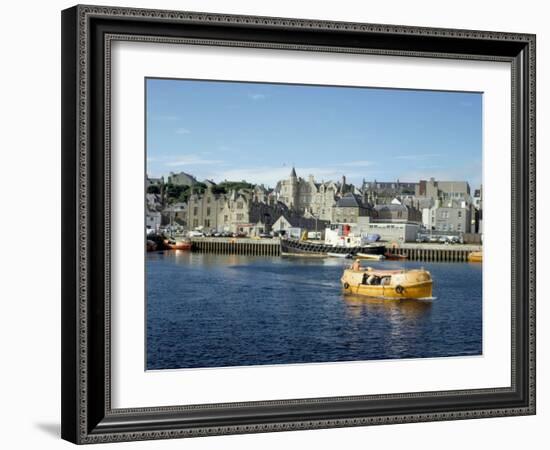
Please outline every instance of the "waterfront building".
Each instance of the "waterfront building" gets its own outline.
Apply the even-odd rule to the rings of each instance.
[[[472,197],[469,184],[465,181],[436,181],[433,177],[428,180],[421,180],[416,191],[416,197],[420,199],[431,199],[433,205],[425,205],[423,209],[423,221],[424,225],[427,229],[432,231],[449,232],[462,234],[479,233],[479,228],[476,224],[476,211],[474,198]]]
[[[367,181],[363,180],[361,191],[363,198],[363,202],[376,205],[387,204],[391,203],[392,200],[396,198],[402,199],[406,197],[414,197],[418,183],[410,182],[403,182],[398,179],[396,181],[386,182],[380,182],[376,180],[372,181]]]
[[[369,222],[368,227],[369,234],[379,234],[382,240],[393,243],[399,243],[415,241],[422,222],[422,213],[417,207],[404,204],[396,197],[390,203],[375,205],[373,216]]]
[[[465,181],[436,181],[433,177],[429,180],[420,180],[416,187],[415,194],[416,198],[430,198],[435,200],[438,199],[443,201],[448,200],[464,200],[468,205],[472,205],[472,200],[469,183]]]
[[[161,208],[161,196],[158,194],[152,194],[146,193],[145,198],[145,217],[146,229],[157,232],[162,223]]]
[[[158,232],[162,222],[162,216],[160,212],[156,211],[151,211],[147,210],[146,213],[145,218],[145,222],[146,228],[149,233],[149,230],[153,232]]]
[[[447,200],[449,201],[442,202],[434,211],[432,230],[446,232],[470,233],[471,229],[472,209],[464,200]]]
[[[325,229],[330,225],[330,221],[304,217],[292,212],[291,210],[287,210],[279,216],[272,225],[271,229],[275,232],[292,237],[300,238],[303,232],[307,231],[311,231],[323,233]]]
[[[208,187],[203,194],[198,193],[194,193],[189,196],[187,208],[187,225],[189,229],[206,229],[204,230],[218,229],[220,212],[223,206],[223,196],[214,193],[212,187]]]
[[[175,173],[171,171],[167,180],[169,184],[187,186],[192,186],[198,182],[195,177],[191,175],[184,172]]]
[[[357,223],[359,217],[370,216],[372,215],[372,209],[369,204],[364,204],[360,196],[351,192],[349,192],[337,200],[334,208],[333,206],[332,223],[353,224]]]
[[[332,220],[332,210],[338,198],[348,192],[353,192],[354,188],[353,185],[347,183],[345,177],[342,177],[342,181],[338,183],[332,181],[317,183],[313,175],[309,175],[307,180],[297,176],[295,168],[292,168],[289,178],[278,182],[274,191],[277,200],[283,203],[289,208],[294,210],[306,217],[316,218],[319,220]]]
[[[479,189],[474,190],[474,216],[473,220],[474,224],[474,233],[483,233],[483,213],[482,190],[482,184]]]
[[[375,220],[382,222],[402,223],[407,222],[416,223],[420,224],[422,221],[422,213],[416,207],[403,204],[399,199],[395,198],[388,204],[381,204],[373,206],[376,213]]]
[[[188,216],[188,204],[185,202],[176,202],[171,204],[164,208],[162,212],[163,218],[163,224],[175,223],[179,225],[186,226],[188,221],[187,214]]]
[[[282,203],[276,201],[269,191],[262,186],[257,186],[252,189],[244,189],[232,190],[227,193],[215,193],[215,185],[211,185],[202,193],[193,193],[189,198],[189,202],[187,206],[187,225],[189,229],[202,229],[206,231],[214,231],[236,233],[241,233],[251,236],[256,236],[262,233],[270,231],[272,225],[281,214],[288,214],[289,209]]]
[[[247,232],[249,228],[253,227],[255,223],[251,222],[250,214],[252,199],[250,192],[243,190],[238,191],[234,190],[227,195],[221,196],[220,201],[217,224],[214,228],[220,231],[231,232]]]

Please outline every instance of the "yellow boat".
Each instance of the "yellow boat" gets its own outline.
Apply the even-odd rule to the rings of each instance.
[[[478,252],[473,252],[469,253],[468,257],[468,261],[471,262],[479,262],[481,263],[483,258],[482,257],[482,252],[480,251],[476,251]]]
[[[389,299],[420,299],[429,300],[433,299],[432,294],[432,289],[433,283],[431,275],[428,271],[422,269],[418,270],[376,270],[369,267],[363,270],[357,262],[352,267],[344,271],[341,281],[345,294],[353,294],[371,297]]]

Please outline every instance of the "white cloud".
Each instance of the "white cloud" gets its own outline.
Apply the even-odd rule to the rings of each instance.
[[[165,164],[165,166],[173,167],[184,166],[200,165],[215,164],[222,164],[223,162],[222,160],[218,160],[208,159],[204,158],[199,155],[186,155],[181,157],[176,160],[168,161]]]
[[[358,161],[352,161],[344,163],[341,163],[340,166],[347,167],[364,167],[371,166],[376,163],[370,161],[364,160],[360,160]]]
[[[189,129],[185,128],[177,128],[175,132],[177,133],[175,134],[186,135],[184,134],[189,134],[192,132]]]
[[[252,94],[248,94],[248,97],[254,101],[263,100],[267,98],[267,95],[259,93],[256,93]]]
[[[426,154],[417,154],[403,155],[395,156],[395,159],[408,160],[424,159],[429,158],[442,156],[441,154],[433,153],[428,153]]]

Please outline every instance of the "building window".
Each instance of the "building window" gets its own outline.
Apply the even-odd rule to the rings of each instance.
[[[243,203],[241,202],[237,202],[237,206],[236,204],[237,209],[243,209]]]
[[[208,216],[209,216],[211,212],[211,208],[209,207],[207,207],[206,214]]]
[[[211,200],[211,198],[209,197],[207,197],[207,203],[210,204]]]
[[[193,215],[197,215],[198,213],[198,207],[194,207],[193,210]]]
[[[224,215],[224,223],[227,223],[228,221],[228,215]]]
[[[243,219],[243,214],[237,214],[236,217],[237,221],[242,221]]]
[[[458,211],[458,218],[461,218],[462,216],[462,211]]]
[[[193,222],[193,226],[194,228],[198,227],[198,219],[194,219]]]
[[[210,227],[210,221],[209,219],[205,219],[204,224],[205,227]]]

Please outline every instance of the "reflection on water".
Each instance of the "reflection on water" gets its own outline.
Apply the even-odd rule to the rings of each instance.
[[[367,297],[360,295],[348,294],[342,296],[347,307],[347,311],[352,316],[360,317],[361,314],[375,311],[387,314],[390,321],[393,314],[399,317],[411,317],[409,318],[419,317],[429,313],[432,305],[432,301],[426,301],[391,299],[384,299]]]
[[[481,354],[481,266],[461,263],[422,263],[387,261],[368,265],[382,268],[423,267],[431,271],[434,281],[434,301],[385,300],[353,295],[343,295],[339,281],[343,269],[350,262],[337,259],[279,258],[201,254],[184,251],[147,253],[147,365],[148,369],[276,364],[468,355]]]

